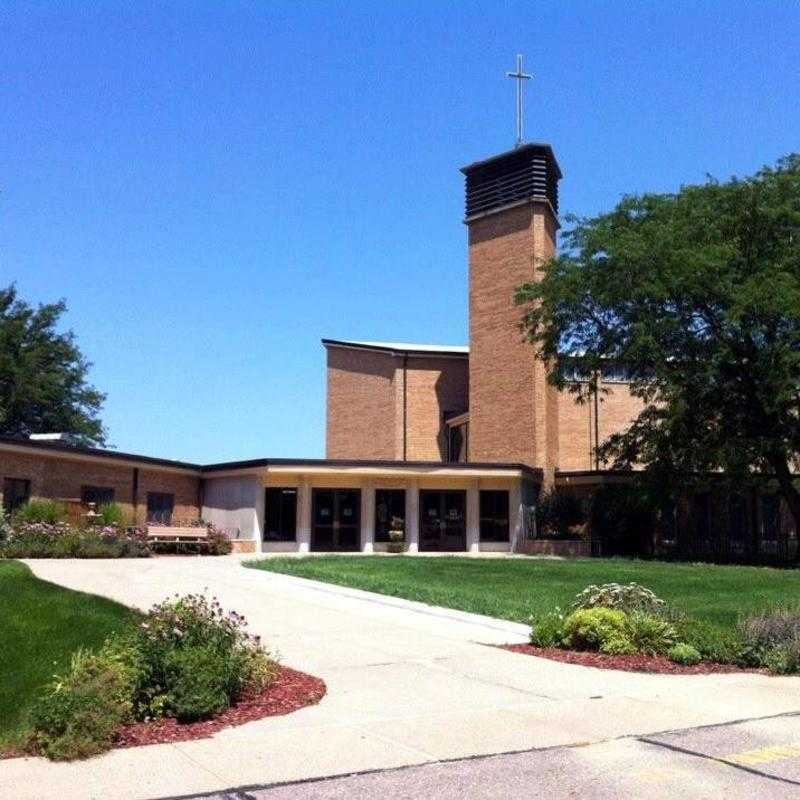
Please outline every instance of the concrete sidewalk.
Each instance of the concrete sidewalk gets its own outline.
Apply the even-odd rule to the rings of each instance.
[[[484,645],[522,640],[524,629],[509,623],[427,607],[281,575],[242,568],[237,558],[185,558],[127,561],[30,561],[36,575],[72,588],[98,593],[143,608],[175,592],[210,590],[227,607],[245,614],[252,628],[279,651],[285,664],[323,677],[329,693],[317,707],[223,731],[211,739],[122,750],[77,764],[53,764],[40,759],[0,761],[0,798],[147,798],[217,791],[232,786],[266,784],[543,747],[599,741],[800,710],[800,680],[747,674],[675,677],[603,671],[528,657]]]

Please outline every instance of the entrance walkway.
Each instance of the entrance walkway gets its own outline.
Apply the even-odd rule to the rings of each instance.
[[[110,561],[28,561],[37,576],[77,589],[94,592],[143,608],[175,592],[210,590],[224,605],[245,614],[253,630],[279,651],[285,664],[316,674],[326,681],[329,693],[317,707],[223,731],[212,739],[116,751],[80,764],[53,764],[36,758],[0,762],[0,798],[152,798],[218,791],[228,787],[281,782],[496,753],[604,740],[800,711],[800,679],[756,675],[654,676],[597,670],[532,658],[485,646],[489,644],[523,640],[520,626],[441,610],[242,567],[237,558],[184,558]]]

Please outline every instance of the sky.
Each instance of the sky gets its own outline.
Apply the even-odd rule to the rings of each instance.
[[[519,52],[535,78],[526,85],[525,139],[551,143],[563,171],[560,212],[593,215],[609,209],[626,193],[676,190],[682,184],[751,173],[800,147],[800,2],[788,2],[417,2],[17,2],[5,0],[0,15],[0,286],[15,282],[22,297],[33,303],[67,300],[65,320],[92,366],[89,379],[107,395],[102,415],[112,445],[121,450],[203,463],[253,457],[324,457],[325,357],[321,337],[459,344],[467,342],[467,259],[461,166],[514,146],[514,82],[503,77]]]

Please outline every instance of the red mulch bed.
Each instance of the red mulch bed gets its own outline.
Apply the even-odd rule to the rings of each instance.
[[[677,674],[682,675],[751,672],[765,672],[764,670],[746,669],[731,665],[703,662],[693,666],[676,664],[662,655],[652,656],[640,654],[612,656],[594,652],[573,651],[554,648],[542,648],[527,644],[502,645],[502,649],[571,664],[606,669],[663,674]]]
[[[286,667],[280,667],[279,675],[271,685],[260,693],[242,697],[236,705],[224,711],[213,719],[192,723],[180,723],[171,717],[147,722],[136,722],[120,729],[115,747],[127,747],[163,743],[169,743],[209,737],[221,729],[242,724],[270,716],[286,715],[304,707],[318,703],[326,693],[326,685],[321,679]],[[19,757],[31,754],[15,749],[0,751],[0,759]]]
[[[321,679],[286,667],[282,667],[276,680],[260,694],[242,697],[236,705],[224,711],[213,719],[191,723],[180,723],[170,717],[148,722],[138,722],[123,727],[118,734],[116,747],[128,747],[161,743],[169,743],[209,737],[223,728],[244,724],[261,718],[288,714],[306,706],[318,703],[326,693],[326,685]]]

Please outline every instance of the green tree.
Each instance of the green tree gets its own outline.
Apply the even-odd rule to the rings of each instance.
[[[104,445],[105,431],[98,417],[105,396],[86,382],[89,365],[77,347],[72,332],[57,332],[57,325],[66,308],[65,302],[40,305],[35,309],[18,297],[15,285],[0,290],[0,433],[7,435],[23,435],[46,432],[66,432],[74,435],[79,443],[90,445]]]
[[[733,480],[740,481],[765,473],[775,478],[800,531],[800,497],[793,477],[800,452],[800,155],[791,155],[747,178],[683,187],[679,192],[625,197],[612,212],[589,219],[570,218],[561,253],[543,267],[541,279],[519,287],[516,300],[525,307],[521,326],[544,360],[555,367],[550,378],[555,385],[568,388],[585,401],[597,388],[597,381],[568,385],[561,372],[566,359],[575,361],[579,369],[595,377],[611,361],[624,365],[631,372],[633,393],[643,401],[643,410],[630,428],[602,442],[598,452],[603,463],[622,469],[638,463],[663,481],[722,470]]]

